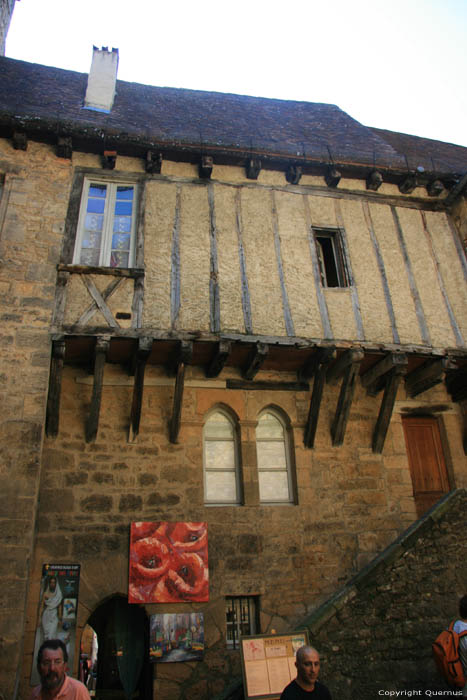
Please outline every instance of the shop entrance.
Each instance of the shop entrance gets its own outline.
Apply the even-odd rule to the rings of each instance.
[[[149,629],[148,620],[144,610],[135,605],[129,605],[124,597],[114,597],[99,606],[89,618],[88,625],[94,631],[97,638],[97,662],[91,671],[94,677],[89,683],[92,696],[99,700],[152,700],[152,668],[149,662]]]
[[[402,421],[413,486],[413,491],[418,517],[420,517],[446,493],[450,490],[450,484],[443,452],[439,428],[436,418],[430,417],[404,417]]]

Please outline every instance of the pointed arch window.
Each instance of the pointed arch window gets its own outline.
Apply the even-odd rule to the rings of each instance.
[[[294,503],[294,498],[291,464],[290,445],[286,427],[281,417],[275,412],[269,409],[260,414],[256,431],[256,441],[259,487],[260,503]]]
[[[230,505],[239,505],[241,501],[241,491],[239,473],[239,463],[238,436],[237,427],[234,421],[225,411],[217,410],[210,414],[204,426],[203,436],[204,488],[205,504]]]

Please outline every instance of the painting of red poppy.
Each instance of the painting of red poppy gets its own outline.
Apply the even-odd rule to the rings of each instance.
[[[209,601],[209,583],[207,533],[207,522],[158,522],[135,522],[131,524],[129,576],[129,590],[128,599],[129,603],[141,603],[202,602]]]

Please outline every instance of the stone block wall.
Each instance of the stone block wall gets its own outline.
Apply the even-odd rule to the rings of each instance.
[[[463,489],[451,493],[403,534],[344,588],[302,623],[309,631],[312,642],[323,653],[322,676],[335,697],[348,700],[358,697],[365,700],[381,697],[397,697],[394,693],[427,697],[430,690],[435,694],[454,696],[436,669],[432,659],[431,644],[442,629],[453,619],[458,617],[458,599],[467,593],[467,491]]]

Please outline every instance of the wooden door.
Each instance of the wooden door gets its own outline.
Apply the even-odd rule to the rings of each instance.
[[[427,417],[409,417],[402,420],[407,451],[413,486],[413,490],[418,518],[424,513],[446,493],[450,490],[450,485],[443,453],[438,423],[435,418]]]

